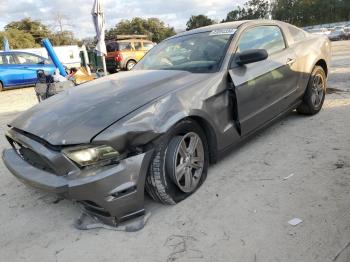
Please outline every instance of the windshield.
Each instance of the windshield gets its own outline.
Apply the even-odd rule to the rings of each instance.
[[[145,57],[135,66],[135,70],[180,70],[198,73],[214,72],[218,70],[225,55],[228,45],[233,34],[233,31],[224,31],[221,33],[217,31],[210,32],[187,35],[167,40],[157,45],[147,53]]]

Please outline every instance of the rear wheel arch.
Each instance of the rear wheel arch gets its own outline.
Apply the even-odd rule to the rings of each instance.
[[[317,61],[315,65],[315,66],[319,66],[322,67],[325,73],[326,77],[328,76],[328,67],[326,61],[323,59],[321,59]]]
[[[318,113],[321,109],[323,105],[325,97],[327,85],[326,80],[327,82],[327,77],[325,71],[323,67],[316,64],[313,70],[310,75],[310,79],[309,80],[303,97],[302,102],[297,108],[297,112],[301,114],[308,115],[313,115]]]
[[[128,59],[126,64],[130,62],[131,61],[137,63],[136,59],[132,58]]]

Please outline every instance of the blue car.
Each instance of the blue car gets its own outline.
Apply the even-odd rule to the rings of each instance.
[[[4,51],[0,53],[0,91],[11,88],[15,87],[24,86],[30,86],[35,84],[37,80],[37,70],[41,69],[45,70],[48,74],[54,74],[56,68],[52,61],[43,57],[33,54],[24,52],[14,51]]]

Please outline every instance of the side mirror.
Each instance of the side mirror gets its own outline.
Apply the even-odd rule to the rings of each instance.
[[[242,66],[243,65],[252,63],[260,61],[262,61],[268,58],[268,54],[266,50],[264,49],[250,49],[252,50],[247,50],[240,53],[237,53],[235,61],[238,65]]]

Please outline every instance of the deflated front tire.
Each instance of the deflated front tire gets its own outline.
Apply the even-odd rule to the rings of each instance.
[[[183,120],[177,124],[156,142],[156,147],[146,180],[146,190],[153,199],[164,204],[173,205],[188,197],[198,189],[206,179],[209,162],[208,144],[205,134],[199,125],[194,120]]]

